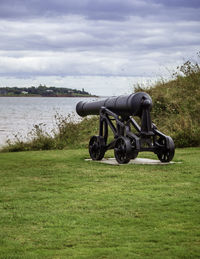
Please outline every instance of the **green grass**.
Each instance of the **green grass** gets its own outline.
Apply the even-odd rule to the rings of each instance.
[[[187,149],[177,149],[174,161],[181,161],[182,163],[167,165],[130,165],[114,166],[93,162],[85,162],[84,158],[89,157],[86,149],[5,153],[0,153],[0,258],[147,258],[195,258],[200,257],[200,194],[199,190],[200,172],[200,148],[189,148]],[[155,158],[154,154],[147,154],[148,157]]]

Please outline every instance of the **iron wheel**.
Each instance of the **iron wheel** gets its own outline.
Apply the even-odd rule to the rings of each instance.
[[[104,156],[105,152],[105,141],[103,137],[101,136],[94,136],[92,137],[91,138],[89,144],[89,152],[90,156],[92,159],[93,160],[102,160]]]
[[[158,140],[158,144],[159,148],[157,153],[158,159],[162,162],[169,162],[173,159],[175,151],[175,147],[174,142],[171,137],[167,136],[166,138],[161,138]]]
[[[138,151],[134,150],[136,149],[136,146],[135,139],[130,139],[131,144],[132,148],[131,155],[131,159],[133,159],[137,158],[138,154]]]
[[[132,148],[131,146],[130,139],[122,136],[117,139],[115,144],[114,153],[116,159],[119,164],[125,164],[129,162],[131,158],[131,152]]]

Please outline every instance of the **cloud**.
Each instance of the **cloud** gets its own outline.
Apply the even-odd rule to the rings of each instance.
[[[190,46],[187,51],[189,54],[199,47],[199,41],[198,22],[178,22],[175,24],[172,22],[157,22],[136,17],[132,17],[128,20],[124,21],[90,21],[78,16],[67,16],[60,21],[30,20],[25,23],[21,21],[14,21],[4,22],[0,29],[1,38],[0,47],[1,51],[0,70],[2,75],[7,73],[16,75],[21,73],[35,75],[39,74],[68,75],[74,74],[107,75],[136,75],[144,73],[144,67],[146,73],[152,71],[152,63],[155,68],[157,64],[162,63],[166,65],[166,58],[171,56],[170,64],[178,58],[185,56],[185,50]],[[148,58],[150,53],[153,61]]]
[[[200,3],[199,0],[189,0],[191,1],[185,0],[175,0],[177,1],[171,0],[154,0],[154,3],[162,4],[164,6],[172,8],[177,7],[185,7],[194,8],[198,8],[200,7]]]
[[[181,15],[185,8],[188,10],[192,9],[200,8],[199,0],[193,0],[189,1],[185,0],[179,0],[175,1],[171,0],[125,0],[124,1],[118,0],[72,0],[56,0],[58,1],[52,0],[43,1],[37,0],[1,0],[0,7],[0,17],[4,18],[21,19],[25,18],[28,19],[43,17],[54,17],[70,15],[80,15],[93,20],[121,20],[126,19],[131,16],[156,16],[160,13],[167,13],[175,11],[176,15],[177,16]],[[199,19],[197,15],[195,15],[194,19]],[[173,20],[173,15],[169,18]],[[187,18],[187,15],[184,17]]]
[[[200,49],[200,25],[199,16],[200,8],[199,1],[191,0],[190,2],[185,0],[170,1],[146,0],[141,1],[137,0],[95,0],[69,1],[59,0],[38,1],[28,0],[1,0],[0,5],[0,77],[10,76],[14,78],[48,76],[62,77],[79,75],[106,76],[152,76],[162,67],[168,67],[173,68],[185,58],[192,56]]]

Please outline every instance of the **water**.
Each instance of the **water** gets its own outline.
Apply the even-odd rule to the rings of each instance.
[[[75,108],[77,103],[82,100],[87,101],[96,99],[94,98],[64,98],[60,97],[58,98],[54,97],[50,98],[40,97],[0,97],[0,146],[4,145],[7,139],[13,140],[15,135],[17,134],[23,138],[26,138],[27,134],[32,130],[34,125],[42,123],[42,124],[46,124],[45,129],[50,133],[55,126],[55,119],[54,117],[56,113],[66,116],[68,114],[74,112],[75,114]]]

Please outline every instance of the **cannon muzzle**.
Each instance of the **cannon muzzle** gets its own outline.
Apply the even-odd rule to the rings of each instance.
[[[137,116],[141,117],[142,115],[142,111],[144,106],[148,105],[151,111],[152,105],[152,100],[150,96],[146,93],[142,92],[139,92],[134,94],[122,96],[108,98],[104,100],[89,102],[84,102],[82,101],[78,103],[76,107],[76,111],[79,115],[83,117],[89,115],[99,115],[100,110],[103,106],[104,107],[117,114],[117,115],[124,116]]]

